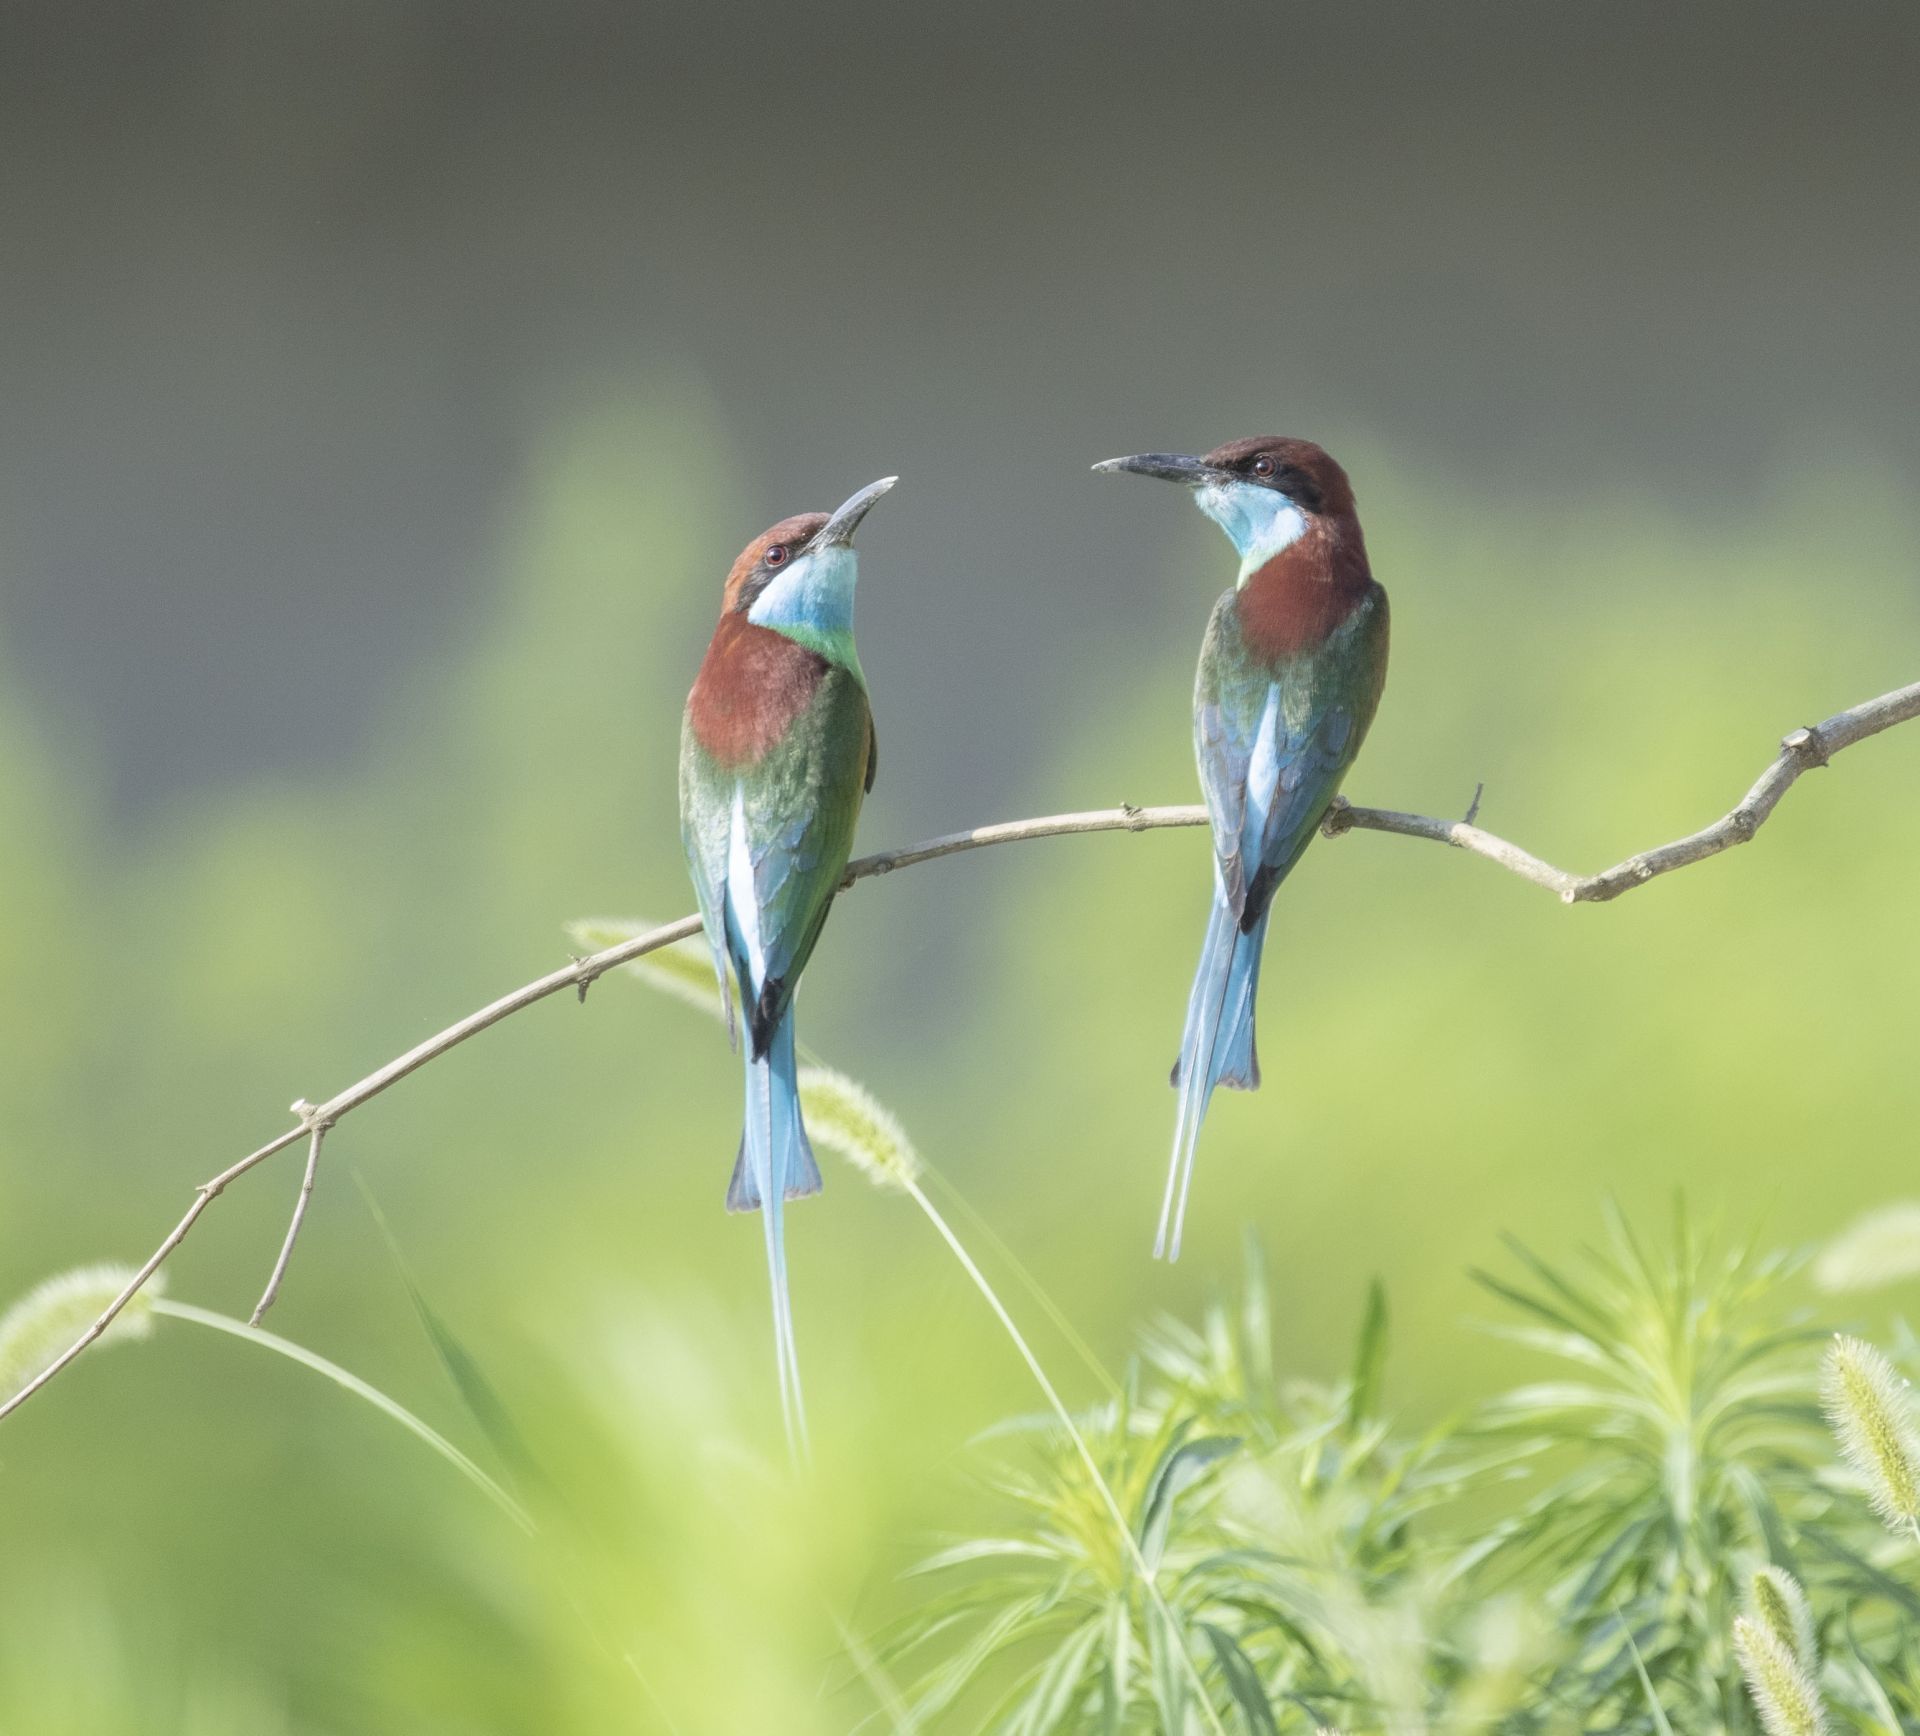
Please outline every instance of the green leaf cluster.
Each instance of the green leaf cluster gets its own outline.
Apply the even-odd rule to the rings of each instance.
[[[1197,1324],[1165,1318],[1145,1333],[1121,1396],[1081,1422],[1110,1481],[1124,1496],[1174,1619],[1205,1641],[1208,1693],[1249,1732],[1482,1729],[1527,1733],[1760,1729],[1742,1672],[1788,1660],[1806,1682],[1796,1719],[1826,1708],[1849,1729],[1902,1732],[1920,1717],[1920,1611],[1913,1537],[1888,1533],[1836,1462],[1817,1401],[1820,1328],[1793,1299],[1798,1257],[1721,1244],[1681,1213],[1656,1246],[1610,1209],[1604,1241],[1575,1264],[1553,1264],[1515,1241],[1511,1268],[1476,1275],[1499,1312],[1486,1326],[1541,1365],[1540,1375],[1425,1432],[1396,1423],[1385,1400],[1388,1329],[1385,1295],[1373,1288],[1347,1380],[1333,1385],[1289,1378],[1279,1368],[1261,1253],[1251,1244],[1239,1296],[1212,1305]],[[1186,1684],[1155,1665],[1168,1646],[1087,1490],[1077,1459],[1042,1419],[995,1432],[984,1478],[1001,1518],[993,1534],[952,1540],[916,1570],[937,1589],[893,1635],[890,1659],[928,1715],[965,1703],[984,1729],[1137,1732],[1187,1729]]]

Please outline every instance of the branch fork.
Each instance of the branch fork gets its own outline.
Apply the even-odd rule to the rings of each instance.
[[[248,1326],[257,1327],[278,1296],[314,1191],[322,1145],[333,1121],[323,1118],[321,1111],[305,1099],[297,1099],[290,1107],[309,1139],[307,1161],[288,1230],[266,1286],[248,1321]]]

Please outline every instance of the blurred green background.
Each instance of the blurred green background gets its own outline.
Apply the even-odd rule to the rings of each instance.
[[[1916,16],[1909,7],[1031,8],[436,6],[68,8],[22,0],[0,20],[0,1108],[0,1295],[85,1260],[141,1258],[207,1177],[332,1090],[565,955],[567,919],[688,909],[673,806],[678,716],[732,553],[769,520],[902,474],[865,533],[861,639],[885,748],[866,846],[1058,808],[1193,799],[1186,690],[1226,548],[1170,494],[1087,476],[1091,459],[1272,429],[1319,437],[1347,462],[1395,617],[1394,668],[1354,799],[1449,814],[1484,780],[1483,822],[1562,864],[1590,869],[1705,822],[1742,792],[1784,730],[1916,677],[1920,601]],[[719,1210],[737,1136],[737,1065],[713,1025],[624,978],[491,1031],[342,1125],[275,1324],[476,1445],[348,1171],[376,1194],[425,1293],[495,1380],[575,1522],[530,1545],[414,1441],[297,1369],[171,1321],[148,1347],[92,1358],[0,1428],[0,1731],[242,1733],[849,1730],[872,1708],[842,1646],[912,1600],[896,1571],[970,1506],[969,1441],[1036,1397],[1006,1341],[918,1215],[841,1167],[791,1224],[798,1328],[819,1464],[797,1489],[782,1470],[758,1228]],[[1270,1251],[1285,1357],[1306,1374],[1340,1367],[1370,1277],[1391,1284],[1400,1402],[1435,1415],[1480,1393],[1505,1363],[1473,1330],[1465,1271],[1509,1228],[1553,1250],[1585,1236],[1605,1193],[1652,1211],[1672,1192],[1797,1242],[1913,1185],[1920,732],[1898,732],[1798,785],[1759,845],[1608,907],[1572,910],[1478,861],[1371,834],[1318,845],[1284,894],[1261,1021],[1267,1089],[1214,1109],[1180,1266],[1147,1261],[1173,1105],[1165,1084],[1207,897],[1199,833],[1049,841],[922,867],[846,898],[808,976],[804,1038],[882,1098],[1113,1367],[1142,1320],[1230,1281],[1248,1224]],[[298,1177],[292,1152],[223,1199],[169,1268],[172,1294],[244,1315],[272,1259]],[[1072,1398],[1091,1390],[1030,1305],[1016,1302]]]

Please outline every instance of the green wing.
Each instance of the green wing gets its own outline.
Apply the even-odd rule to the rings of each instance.
[[[1196,754],[1212,826],[1221,884],[1229,909],[1244,926],[1264,912],[1268,898],[1304,850],[1358,751],[1378,702],[1385,660],[1384,592],[1367,598],[1320,647],[1273,663],[1255,656],[1242,638],[1234,593],[1216,605],[1203,648],[1196,684],[1194,711]]]
[[[866,696],[856,677],[835,665],[780,741],[753,765],[731,769],[716,762],[688,732],[682,739],[682,835],[718,969],[730,966],[739,981],[756,1054],[770,1041],[817,939],[847,864],[872,756],[872,729]]]

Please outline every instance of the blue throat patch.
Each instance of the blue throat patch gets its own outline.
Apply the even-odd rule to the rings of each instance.
[[[804,552],[775,574],[748,609],[748,620],[755,624],[772,629],[861,675],[853,635],[854,601],[857,577],[857,557],[851,545],[839,544],[826,549]]]
[[[1194,495],[1200,510],[1220,525],[1241,556],[1240,584],[1303,534],[1307,523],[1305,514],[1289,497],[1271,488],[1241,481],[1222,481],[1205,483]]]

